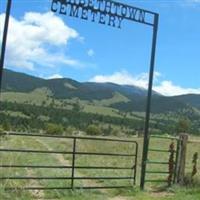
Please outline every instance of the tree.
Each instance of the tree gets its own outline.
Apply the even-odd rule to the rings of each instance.
[[[59,125],[51,123],[47,123],[46,126],[46,134],[55,135],[62,135],[63,133],[63,126],[61,125]]]
[[[102,127],[102,131],[105,136],[110,135],[111,135],[113,129],[111,125],[110,124],[106,127]]]
[[[178,121],[176,129],[177,133],[189,132],[191,125],[191,123],[189,119],[184,118],[182,119],[181,119]]]
[[[101,131],[99,127],[95,125],[89,125],[86,130],[86,133],[89,135],[101,135]]]
[[[7,120],[3,123],[2,128],[6,131],[10,131],[11,127],[10,129],[10,125],[8,121]]]
[[[82,108],[80,104],[79,100],[75,100],[77,101],[73,104],[73,111],[75,112],[79,112],[83,109]]]

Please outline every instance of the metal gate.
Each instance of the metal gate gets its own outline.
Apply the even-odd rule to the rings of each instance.
[[[51,140],[52,145],[56,145],[56,139],[61,139],[62,142],[67,141],[69,142],[65,144],[66,149],[62,150],[44,149],[20,148],[8,147],[10,148],[0,147],[0,153],[3,154],[15,153],[28,156],[33,154],[38,156],[41,155],[61,155],[68,156],[69,163],[65,165],[48,165],[36,163],[26,164],[28,163],[21,163],[17,164],[12,162],[8,163],[4,161],[0,163],[0,168],[4,169],[4,175],[0,177],[0,181],[3,182],[12,180],[17,181],[43,180],[48,181],[60,180],[69,181],[69,185],[48,187],[44,185],[36,186],[25,184],[25,186],[17,188],[4,186],[6,187],[3,189],[16,189],[33,190],[64,189],[80,189],[125,188],[132,187],[136,182],[138,147],[138,143],[135,141],[106,138],[88,137],[75,137],[33,134],[19,133],[9,133],[5,136],[9,138],[15,137],[30,138],[40,140],[42,138],[46,140]],[[51,169],[59,170],[60,169],[68,171],[68,176],[44,176],[40,171],[39,176],[24,176],[23,174],[12,176],[8,175],[12,169],[19,169],[17,168],[25,170],[29,169],[34,170],[38,170],[42,169],[47,171]],[[99,151],[93,151],[92,148],[96,146],[100,142],[114,149],[123,144],[125,151],[119,148],[120,152],[107,152],[102,149]],[[106,183],[101,181],[108,181],[110,180],[120,181],[123,180],[128,180],[128,184],[124,185],[112,184]],[[127,166],[120,159],[128,159],[131,165]],[[80,186],[80,181],[86,181],[88,180],[92,181],[87,186],[87,182]],[[88,150],[89,151],[82,151],[80,147],[86,145]],[[126,170],[130,175],[125,176],[121,176]],[[127,151],[126,147],[129,145],[133,146]],[[87,164],[90,159],[95,162],[94,163]],[[87,170],[86,176],[81,170]],[[112,175],[114,171],[118,171],[115,176]],[[116,159],[112,162],[108,161],[114,158]],[[107,158],[108,164],[103,161]],[[104,173],[111,175],[103,176]],[[98,146],[104,148],[101,144]],[[82,158],[82,162],[78,161]],[[98,176],[93,175],[98,173]],[[103,163],[99,162],[102,160]]]
[[[177,165],[179,150],[179,145],[180,141],[178,138],[174,137],[165,136],[151,135],[150,140],[150,146],[148,149],[148,158],[146,162],[147,166],[145,182],[158,183],[165,183],[169,185],[167,186],[171,186],[172,183],[175,183],[177,175]],[[155,139],[159,139],[159,141],[162,141],[162,147],[160,148],[156,147],[152,147],[151,141]],[[160,159],[155,160],[151,159],[153,153],[157,159],[158,158]],[[150,175],[153,175],[153,178],[149,178]],[[148,166],[152,165],[151,166],[151,167]]]

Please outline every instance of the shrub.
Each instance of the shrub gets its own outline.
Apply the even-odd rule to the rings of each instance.
[[[86,130],[86,133],[89,135],[101,135],[101,131],[99,127],[95,125],[89,125]]]
[[[190,176],[192,175],[188,173],[188,175],[187,173],[185,177],[184,178],[184,184],[185,186],[194,187],[200,187],[200,178],[196,176],[194,177]]]
[[[61,125],[59,125],[51,123],[47,123],[46,126],[46,132],[45,130],[46,134],[55,135],[62,135],[63,133],[63,126]]]
[[[76,129],[73,127],[67,127],[65,130],[65,135],[68,136],[76,134]]]

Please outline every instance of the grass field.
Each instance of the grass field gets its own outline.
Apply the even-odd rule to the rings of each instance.
[[[68,180],[5,180],[1,181],[1,185],[0,192],[2,200],[6,199],[11,200],[50,199],[73,200],[131,200],[135,199],[140,200],[149,200],[153,199],[158,200],[195,200],[200,199],[200,185],[196,185],[195,187],[182,187],[174,186],[170,188],[166,187],[166,184],[156,184],[148,183],[144,192],[139,191],[140,170],[142,146],[142,138],[133,138],[127,138],[129,139],[136,140],[139,144],[139,154],[137,170],[137,184],[131,189],[95,190],[77,190],[73,191],[69,190],[31,191],[26,191],[18,190],[11,192],[4,190],[4,187],[31,187],[35,186],[42,187],[69,187],[71,182]],[[72,151],[72,139],[62,139],[42,138],[15,136],[8,136],[6,137],[1,137],[1,143],[0,148],[27,149],[59,151]],[[1,152],[0,154],[1,164],[10,164],[45,165],[71,165],[71,155],[49,154],[21,153],[9,153]],[[133,153],[135,147],[129,143],[121,144],[115,142],[89,141],[83,140],[85,141],[77,141],[77,151],[91,152],[128,153]],[[51,169],[11,168],[2,168],[0,172],[0,177],[11,176],[54,176],[58,177],[63,176],[67,177],[71,175],[71,169]],[[120,157],[122,158],[100,156],[98,157],[85,155],[76,157],[76,164],[83,166],[127,166],[129,167],[133,165],[133,159],[129,157]],[[76,171],[75,176],[130,176],[133,171],[127,170],[87,170],[84,169]],[[124,180],[103,180],[97,181],[93,180],[89,181],[88,180],[80,181],[76,180],[74,185],[79,187],[88,186],[124,185],[131,185],[130,181]],[[196,152],[200,152],[200,146],[197,144],[188,146],[186,172],[190,174],[192,169],[192,155]],[[170,141],[152,138],[149,145],[153,148],[169,149]],[[150,160],[168,161],[169,157],[168,153],[160,153],[152,152],[148,155]],[[167,165],[147,165],[148,170],[157,170],[167,171]],[[148,175],[146,179],[166,179],[168,175]],[[196,179],[200,178],[200,171],[199,169]],[[162,192],[157,188],[165,188]]]

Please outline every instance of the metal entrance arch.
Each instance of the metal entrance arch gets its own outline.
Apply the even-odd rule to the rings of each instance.
[[[109,18],[108,25],[115,27],[113,21],[114,17],[118,17],[121,21],[125,19],[146,25],[151,27],[153,32],[152,39],[152,45],[150,63],[148,93],[146,107],[145,123],[144,134],[144,139],[143,148],[142,161],[141,180],[140,185],[141,189],[144,189],[146,168],[146,164],[148,155],[149,137],[150,137],[149,132],[149,126],[151,106],[152,89],[153,81],[154,70],[156,49],[157,33],[159,20],[159,14],[154,12],[139,8],[128,5],[117,1],[109,0],[75,0],[77,1],[71,0],[52,0],[51,9],[54,12],[59,12],[59,14],[68,15],[72,17],[78,18],[78,17],[84,20],[88,20],[89,14],[93,16],[91,21],[95,23],[94,17],[97,13],[100,17],[98,23],[105,25],[104,21],[101,20],[101,16]],[[1,90],[2,75],[3,71],[6,43],[8,28],[10,11],[11,7],[12,0],[7,0],[6,20],[5,21],[2,45],[0,63],[0,88]],[[121,28],[121,24],[119,24],[117,28]],[[79,16],[79,10],[82,13]],[[129,10],[129,14],[125,10]],[[70,11],[67,9],[71,9]]]

